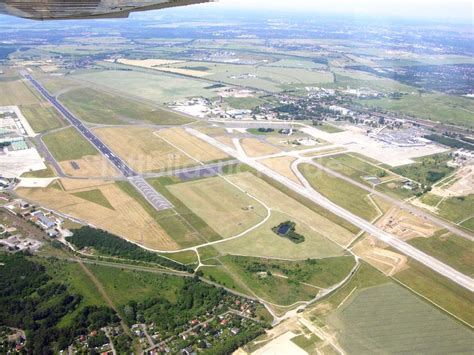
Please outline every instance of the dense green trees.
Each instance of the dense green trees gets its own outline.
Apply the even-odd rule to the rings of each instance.
[[[53,282],[42,265],[30,260],[25,254],[0,254],[0,262],[4,264],[0,268],[0,324],[25,330],[27,338],[27,349],[29,353],[40,354],[50,354],[69,345],[76,336],[118,321],[118,319],[113,310],[105,307],[86,307],[79,312],[69,327],[61,328],[57,326],[60,320],[67,314],[77,309],[82,299],[81,295],[70,294],[65,285]]]
[[[79,249],[89,247],[94,249],[101,254],[133,260],[154,263],[158,264],[164,267],[186,272],[193,273],[193,269],[189,267],[165,258],[156,253],[148,251],[136,245],[116,236],[105,231],[86,226],[79,229],[74,230],[74,235],[67,240]]]

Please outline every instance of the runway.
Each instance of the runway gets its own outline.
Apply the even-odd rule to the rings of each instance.
[[[117,156],[91,131],[77,118],[69,111],[52,95],[38,82],[27,73],[28,72],[20,72],[24,78],[29,81],[42,96],[51,103],[68,122],[79,131],[79,133],[95,147],[108,161],[112,163],[122,175],[126,177],[129,181],[142,195],[148,202],[152,204],[155,209],[161,210],[173,207],[171,203],[148,184],[143,177],[139,175],[126,165],[126,163]]]

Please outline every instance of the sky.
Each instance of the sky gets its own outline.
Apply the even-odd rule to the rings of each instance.
[[[448,21],[453,20],[473,21],[473,2],[468,0],[218,0],[218,3],[211,5],[216,7],[225,8],[267,9],[282,10],[289,10],[302,9],[305,11],[313,11],[323,13],[337,13],[348,14],[356,16],[360,15],[393,16],[407,18],[443,19]]]

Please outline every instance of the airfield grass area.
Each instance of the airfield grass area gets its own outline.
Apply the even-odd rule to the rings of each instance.
[[[363,183],[370,184],[363,177],[369,176],[378,178],[383,181],[393,178],[393,174],[366,161],[358,157],[348,154],[340,154],[316,159],[316,162],[330,169]]]
[[[188,62],[184,63],[171,65],[173,67],[194,66],[192,65],[205,66],[209,68],[206,78],[230,84],[244,86],[264,90],[277,92],[281,91],[285,88],[303,84],[333,83],[333,76],[330,72],[311,69],[286,67],[257,66],[198,62]]]
[[[108,127],[94,129],[94,133],[116,154],[126,161],[129,166],[136,171],[141,172],[157,172],[196,165],[197,163],[159,137],[155,134],[156,130],[150,128],[134,127]]]
[[[158,211],[128,182],[116,182],[118,187],[141,206],[149,217],[153,219],[179,247],[167,249],[175,250],[182,248],[189,247],[205,243],[210,240],[217,240],[222,238],[182,204],[182,202],[172,195],[165,187],[166,178],[149,180],[155,189],[164,196],[172,203],[174,207],[166,210]]]
[[[466,289],[460,286],[419,263],[410,259],[408,263],[408,268],[394,275],[394,278],[436,304],[472,326],[474,325],[474,314],[472,311],[472,293]]]
[[[444,123],[469,127],[474,129],[474,122],[472,118],[472,112],[474,112],[474,104],[471,99],[451,95],[424,93],[426,94],[404,96],[399,99],[384,98],[375,100],[359,100],[359,103],[365,106],[382,108],[381,109],[414,116]]]
[[[21,188],[17,190],[18,195],[26,198],[44,206],[61,212],[74,217],[119,236],[125,237],[129,240],[153,249],[170,250],[175,250],[180,247],[147,212],[138,202],[119,187],[119,183],[114,183],[90,180],[74,180],[62,179],[63,183],[57,187],[39,188]],[[97,193],[89,191],[98,189],[113,208],[105,207],[97,202]],[[76,196],[75,193],[85,194],[89,197],[94,196],[95,202]]]
[[[113,209],[113,207],[105,196],[100,189],[93,189],[91,190],[84,191],[73,193],[73,195],[83,199],[99,205],[110,209]]]
[[[98,155],[99,153],[90,143],[77,132],[75,128],[70,127],[60,131],[45,135],[42,139],[50,152],[57,161],[62,161],[78,159],[90,155]]]
[[[463,273],[471,277],[474,277],[474,246],[472,242],[444,230],[438,232],[430,238],[418,238],[412,239],[408,242],[417,248],[454,268]]]
[[[202,219],[213,229],[223,237],[227,238],[242,232],[255,225],[264,219],[267,214],[266,209],[260,203],[243,192],[221,177],[210,178],[176,184],[168,187],[171,193],[186,204],[186,206]]]
[[[201,96],[210,98],[216,96],[214,92],[205,88],[209,86],[208,82],[201,81],[190,78],[180,77],[175,75],[163,74],[155,71],[154,73],[148,72],[133,71],[105,70],[107,71],[88,73],[82,73],[74,76],[81,80],[122,92],[127,95],[134,92],[134,96],[149,100],[156,103],[161,104],[183,99],[187,97],[192,97]]]
[[[264,180],[250,173],[246,173],[241,173],[228,176],[231,181],[266,204],[273,211],[277,211],[285,214],[299,221],[304,224],[313,226],[317,224],[317,232],[330,240],[340,244],[348,243],[353,237],[352,233],[330,219],[325,215],[317,210],[312,210],[297,200],[281,191]]]
[[[299,184],[302,184],[291,168],[292,163],[297,159],[293,157],[283,156],[284,157],[279,157],[264,159],[259,162],[276,172],[286,177]]]
[[[333,125],[323,123],[312,127],[318,129],[327,133],[339,133],[344,131],[344,130]]]
[[[235,254],[249,256],[273,258],[283,258],[293,260],[300,260],[308,258],[317,258],[343,255],[343,249],[329,239],[325,237],[314,226],[317,224],[305,224],[298,219],[298,212],[294,211],[287,211],[293,215],[286,214],[273,210],[270,219],[258,228],[252,231],[240,238],[221,243],[215,245],[214,248],[223,254]],[[279,236],[272,231],[272,228],[290,219],[296,222],[296,232],[304,236],[306,240],[302,243],[296,244],[285,238]]]
[[[171,111],[130,100],[123,97],[99,91],[89,88],[80,88],[66,92],[60,96],[61,102],[72,112],[81,119],[87,122],[103,124],[124,124],[139,121],[156,124],[165,125],[178,125],[192,122],[192,120],[184,116]]]
[[[280,149],[260,140],[252,138],[243,138],[241,142],[242,147],[247,155],[251,157],[258,157],[262,156],[269,155],[281,152]]]
[[[329,318],[329,322],[332,327],[336,328],[338,341],[345,349],[349,349],[355,353],[401,353],[405,352],[416,353],[450,353],[454,352],[467,353],[472,350],[472,333],[468,328],[457,322],[441,311],[431,306],[402,287],[392,283],[390,283],[355,292],[352,297]]]
[[[303,164],[298,167],[302,173],[314,189],[335,203],[364,219],[371,221],[379,214],[374,204],[369,199],[366,191],[347,182],[341,179],[328,174],[321,170],[309,164]]]
[[[402,182],[406,179],[397,179],[399,180],[394,180],[383,183],[376,186],[376,190],[384,193],[395,198],[402,199],[407,199],[415,196],[415,192],[412,190],[403,188],[404,182]]]
[[[32,89],[28,86],[21,80],[10,80],[6,81],[0,81],[0,91],[2,94],[0,97],[0,106],[7,106],[30,105],[35,105],[41,102],[38,96],[34,94]]]
[[[60,118],[56,110],[48,104],[36,104],[32,105],[21,105],[20,109],[22,113],[30,124],[32,129],[37,133],[39,133],[63,127],[67,125],[65,121]]]
[[[181,150],[194,159],[200,162],[212,162],[230,159],[230,157],[219,149],[190,134],[180,127],[161,130],[156,134],[174,146]]]
[[[62,170],[67,176],[74,177],[83,177],[88,178],[93,177],[97,178],[108,177],[115,177],[120,176],[120,172],[104,157],[101,155],[97,154],[95,155],[86,155],[79,159],[68,160],[59,162],[59,164]]]
[[[28,178],[49,178],[56,177],[56,175],[50,165],[46,164],[47,168],[45,169],[34,171],[27,172],[21,175],[21,177]]]
[[[474,194],[471,194],[467,196],[451,197],[446,199],[438,205],[438,214],[442,217],[455,223],[458,223],[464,221],[470,217],[474,215]],[[466,226],[469,228],[469,225]]]

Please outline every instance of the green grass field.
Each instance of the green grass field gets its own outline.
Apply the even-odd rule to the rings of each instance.
[[[215,93],[204,88],[210,85],[208,82],[165,74],[154,71],[143,72],[138,70],[127,71],[107,70],[107,71],[77,74],[78,79],[84,80],[94,85],[104,86],[113,90],[117,90],[127,95],[133,92],[135,96],[160,104],[183,99],[189,97],[203,96],[204,97],[214,97]]]
[[[323,131],[327,133],[339,133],[344,131],[344,130],[337,127],[336,126],[323,123],[323,124],[312,126],[315,128],[319,130]]]
[[[468,353],[472,350],[472,332],[467,328],[440,311],[418,298],[409,291],[396,284],[387,284],[357,292],[329,318],[331,325],[338,330],[338,340],[344,349],[349,350],[354,353],[451,353],[455,352]]]
[[[235,277],[239,279],[258,296],[270,302],[284,306],[289,306],[299,301],[307,301],[315,297],[319,291],[317,288],[307,286],[280,276],[270,275],[263,271],[261,273],[253,272],[246,268],[246,262],[260,259],[230,256],[220,257],[220,259],[223,263]]]
[[[105,196],[100,189],[94,189],[92,190],[84,191],[73,193],[73,195],[86,200],[102,206],[110,209],[114,209],[113,207]]]
[[[140,272],[131,270],[123,270],[111,267],[96,265],[90,265],[89,268],[103,286],[105,291],[117,306],[121,306],[133,300],[139,302],[144,301],[153,297],[163,297],[171,301],[175,301],[176,292],[184,283],[184,279],[180,277],[144,272]]]
[[[398,100],[387,98],[376,100],[360,100],[359,103],[365,106],[376,107],[390,111],[397,112],[435,121],[474,128],[474,121],[472,118],[472,112],[474,112],[474,102],[467,98],[441,94],[430,94],[426,94],[405,96]]]
[[[438,214],[442,217],[456,223],[466,220],[466,218],[470,217],[474,215],[474,194],[471,194],[467,196],[456,197],[452,197],[445,200],[438,206]],[[466,228],[469,228],[470,224],[467,224]]]
[[[67,125],[65,121],[61,119],[59,115],[55,109],[51,107],[43,106],[39,105],[21,105],[20,108],[21,111],[27,120],[30,124],[33,130],[37,133],[45,132],[50,130],[59,128],[63,127]]]
[[[321,342],[321,339],[319,338],[315,335],[311,333],[307,335],[303,334],[299,335],[291,339],[291,341],[309,354],[315,353],[314,352],[317,344]]]
[[[467,290],[419,263],[409,259],[409,268],[398,273],[393,277],[427,298],[441,307],[468,323],[474,326],[474,312],[472,312],[472,293]]]
[[[48,164],[47,167],[48,168],[41,170],[28,172],[21,175],[21,177],[28,178],[51,178],[56,176],[54,172]]]
[[[42,138],[48,149],[57,161],[64,161],[78,159],[88,155],[98,155],[99,153],[90,143],[77,132],[75,128],[70,127],[63,130],[46,135]]]
[[[405,189],[403,187],[403,180],[394,180],[387,182],[383,183],[376,186],[376,190],[377,190],[386,194],[393,197],[401,199],[406,199],[415,196],[415,192],[413,190]]]
[[[299,260],[310,258],[318,258],[342,255],[343,249],[333,242],[323,236],[311,227],[292,217],[280,212],[272,211],[272,215],[268,221],[258,228],[250,232],[246,235],[240,238],[217,244],[213,247],[223,254],[235,254],[259,257],[280,258]],[[304,243],[296,244],[285,238],[277,236],[272,230],[272,228],[283,222],[287,221],[290,218],[296,222],[296,232],[304,235],[305,239]]]
[[[198,262],[197,254],[193,251],[182,251],[184,252],[170,253],[166,253],[160,254],[165,257],[186,265],[189,264],[194,264]]]
[[[213,229],[225,238],[230,237],[246,230],[261,221],[267,214],[266,209],[260,203],[232,185],[221,177],[212,177],[168,186],[169,191],[180,200],[184,202],[188,208],[201,218]]]
[[[192,122],[192,120],[182,115],[170,111],[129,100],[123,97],[98,91],[90,88],[78,88],[80,89],[71,90],[60,96],[61,102],[77,116],[87,122],[105,124],[121,124],[130,123],[136,121],[142,121],[155,124],[170,125],[178,125]]]
[[[433,236],[429,238],[417,238],[407,241],[412,245],[428,254],[449,265],[472,278],[474,275],[474,243],[458,236],[448,233],[444,230],[438,232]]]
[[[377,216],[377,211],[375,207],[368,199],[366,191],[340,179],[328,174],[309,164],[304,164],[299,167],[301,172],[309,182],[313,188],[332,201],[362,218],[371,221]]]
[[[235,276],[231,275],[227,269],[223,266],[213,266],[211,267],[203,267],[199,269],[203,272],[205,278],[211,281],[230,289],[234,290],[243,294],[249,294],[248,290],[242,284],[237,281]]]
[[[362,177],[367,176],[372,176],[379,177],[382,181],[388,179],[393,178],[393,174],[381,168],[377,167],[362,159],[348,154],[342,154],[333,156],[318,158],[316,160],[317,162],[330,169],[338,172],[360,182],[370,184]]]
[[[454,171],[454,168],[449,167],[446,163],[451,159],[448,154],[437,154],[430,156],[417,159],[418,161],[412,164],[396,167],[391,169],[394,173],[401,175],[425,185],[432,185]]]

